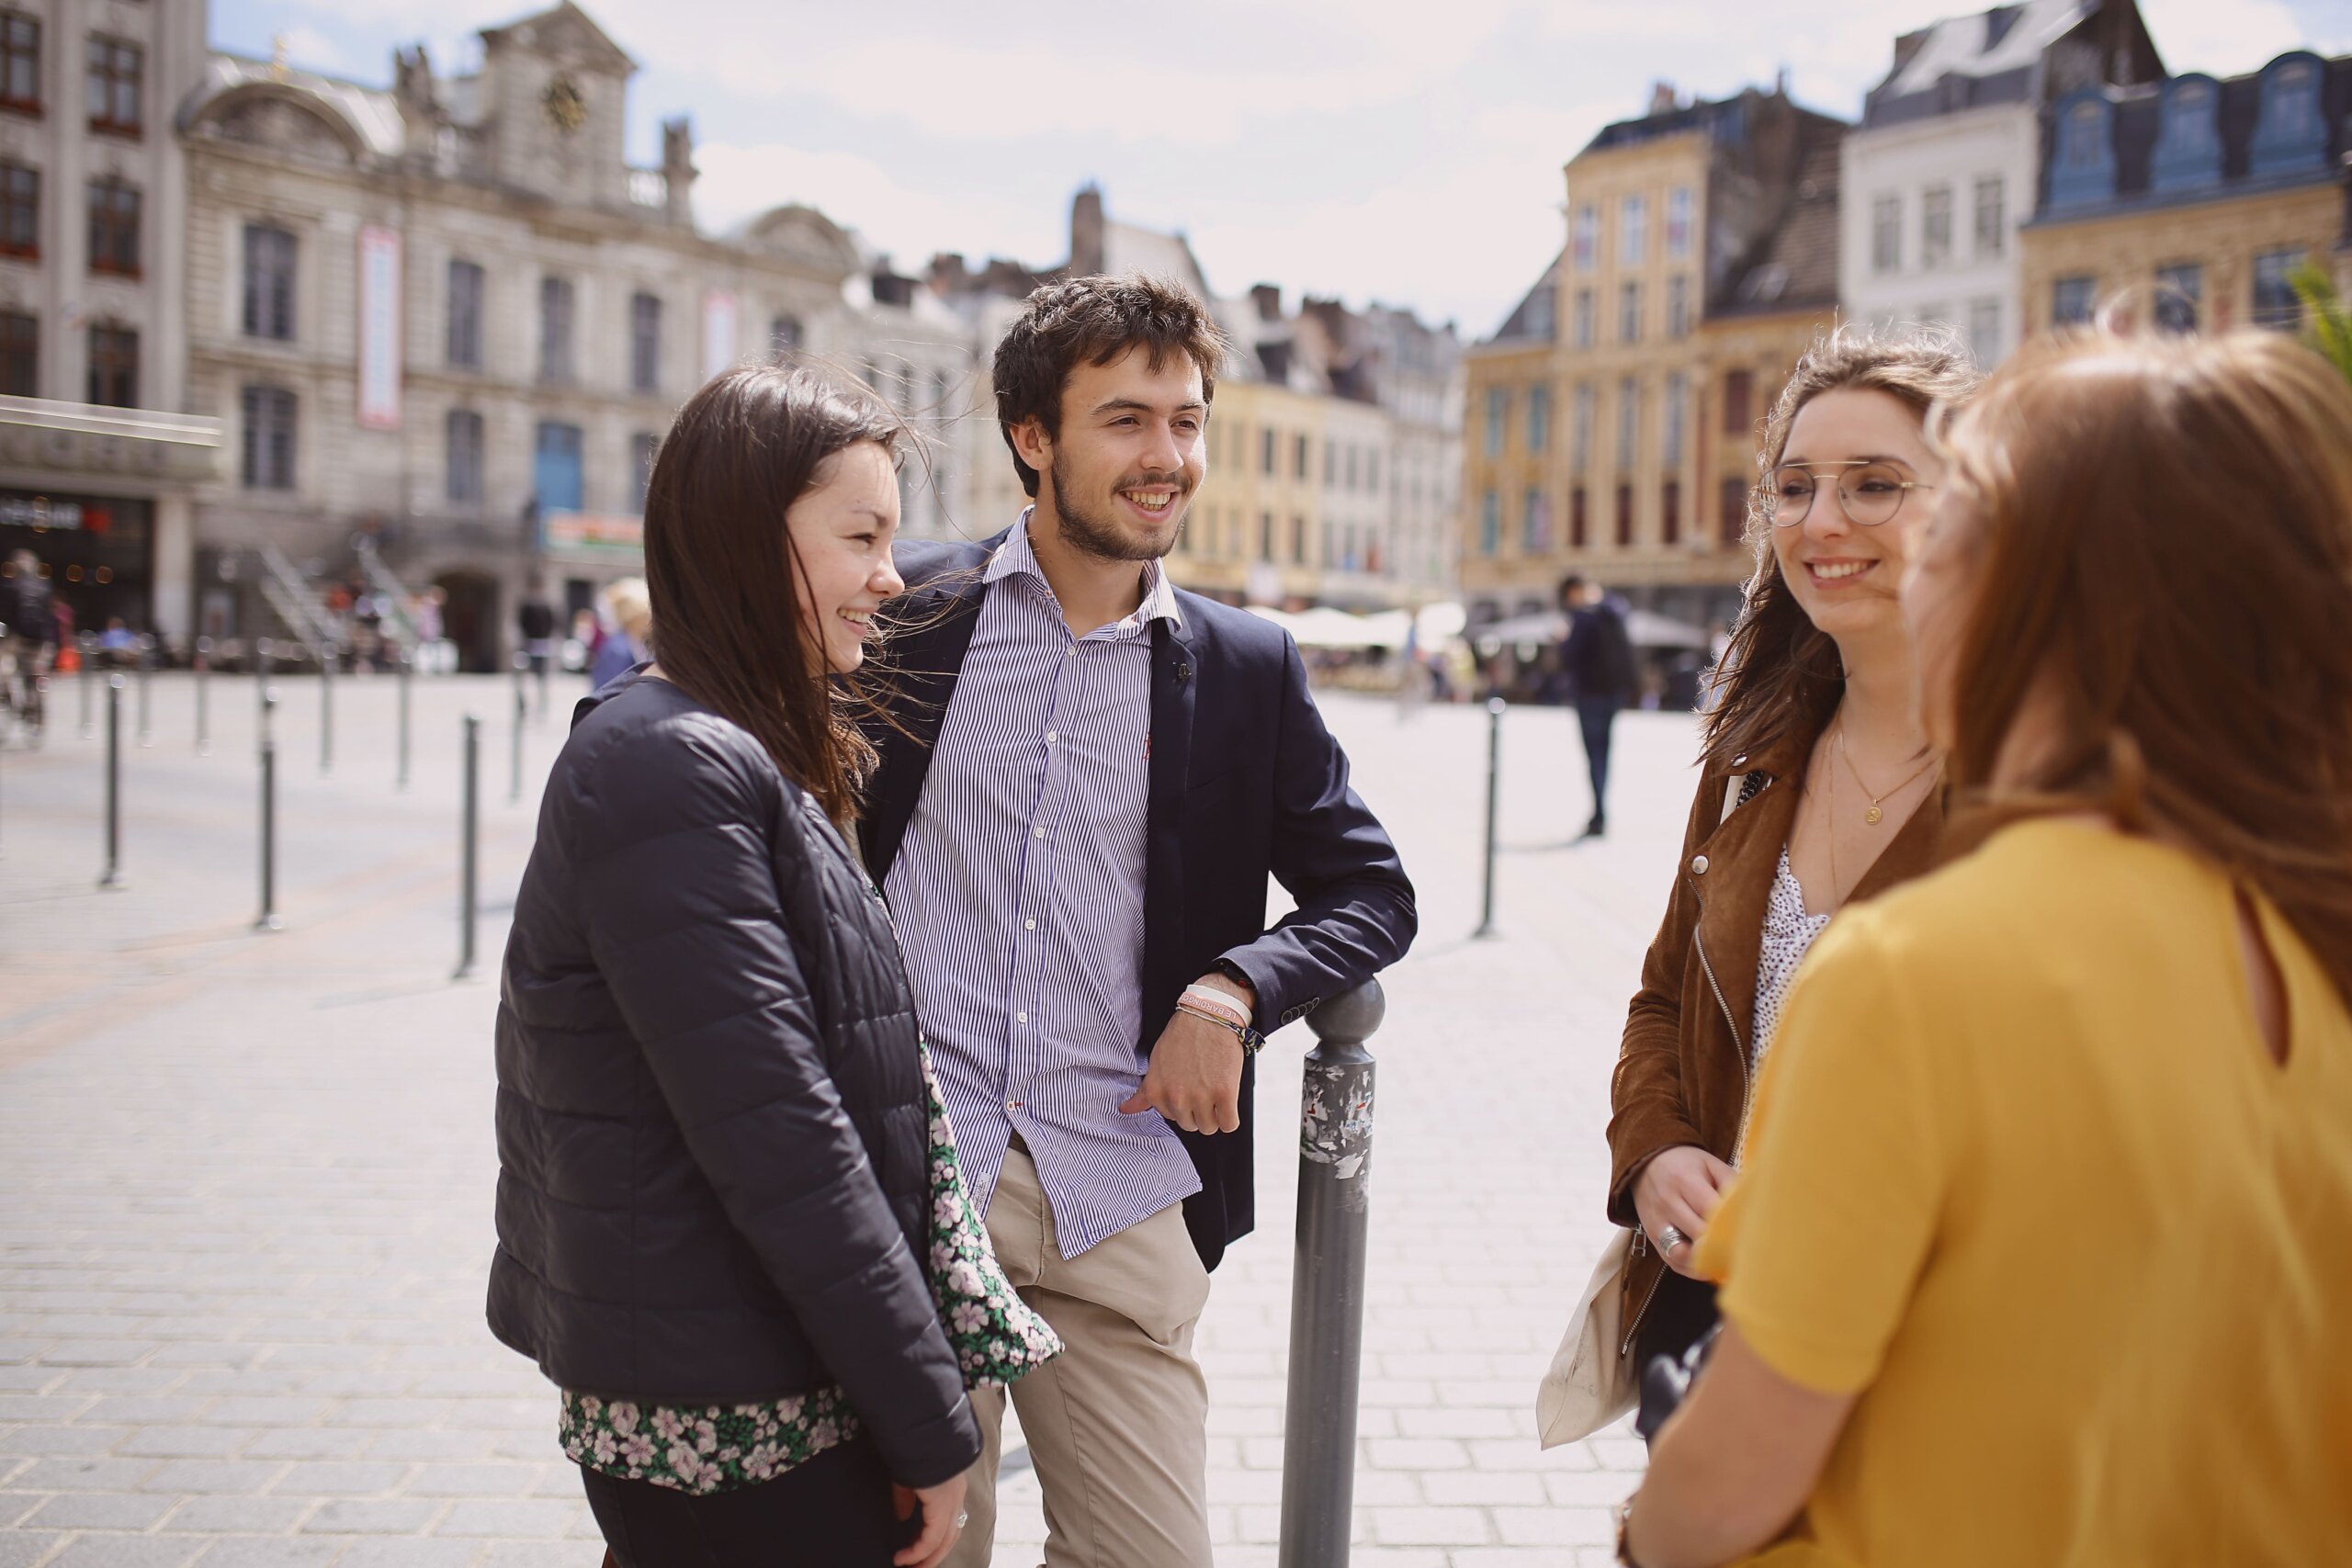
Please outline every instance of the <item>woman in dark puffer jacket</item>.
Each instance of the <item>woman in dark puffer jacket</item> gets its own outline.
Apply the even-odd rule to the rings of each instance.
[[[888,918],[841,835],[869,755],[831,685],[860,665],[874,611],[902,586],[890,560],[899,507],[893,415],[806,372],[766,367],[722,375],[684,409],[651,475],[644,521],[656,663],[582,703],[548,787],[505,960],[497,1035],[500,1178],[489,1319],[500,1339],[536,1360],[563,1392],[560,1436],[622,1568],[936,1564],[956,1536],[965,1472],[981,1451],[966,1382],[1001,1381],[1054,1347],[1014,1298],[973,1333],[972,1282],[996,1274],[976,1216],[967,1213]]]

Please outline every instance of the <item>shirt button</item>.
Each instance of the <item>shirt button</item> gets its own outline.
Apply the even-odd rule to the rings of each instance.
[[[1057,732],[1049,730],[1045,737],[1046,742],[1050,745],[1057,742]]]
[[[1004,1102],[1006,1111],[1013,1111],[1020,1108],[1021,1102],[1015,1100],[1008,1100]]]
[[[1690,863],[1690,869],[1693,874],[1703,875],[1709,868],[1709,858],[1703,854],[1694,855]]]
[[[1026,1024],[1028,1021],[1028,1014],[1024,1011],[1021,1011],[1016,1014],[1016,1021],[1020,1023]]]
[[[1035,919],[1032,919],[1024,920],[1024,929],[1031,931],[1035,931],[1036,927]]]
[[[1041,840],[1046,837],[1046,829],[1040,825],[1033,829],[1034,837]]]

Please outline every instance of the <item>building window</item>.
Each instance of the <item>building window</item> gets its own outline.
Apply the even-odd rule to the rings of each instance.
[[[583,434],[580,426],[558,421],[541,421],[537,427],[534,455],[533,495],[543,517],[551,513],[584,510]]]
[[[2097,89],[2085,89],[2071,97],[2058,114],[2058,145],[2050,168],[2048,207],[2064,209],[2099,204],[2114,198],[2117,169],[2110,126],[2111,106]]]
[[[1679,517],[1679,486],[1678,480],[1668,479],[1662,484],[1660,494],[1661,503],[1660,522],[1662,542],[1670,546],[1679,544],[1681,538]]]
[[[540,292],[540,379],[552,384],[570,384],[575,378],[573,326],[575,296],[572,283],[568,279],[550,276],[542,278]]]
[[[1575,299],[1573,330],[1573,343],[1575,347],[1582,349],[1593,347],[1595,335],[1595,310],[1593,290],[1589,288],[1577,289]]]
[[[1629,547],[1634,543],[1634,490],[1630,483],[1619,483],[1615,492],[1615,543],[1620,547]]]
[[[246,488],[285,490],[294,486],[297,404],[293,391],[274,387],[250,386],[243,388],[241,398],[243,420],[242,479]]]
[[[1571,491],[1570,501],[1569,543],[1572,548],[1581,550],[1589,547],[1589,526],[1588,496],[1585,487],[1577,486]]]
[[[1531,555],[1542,555],[1549,553],[1551,547],[1548,504],[1540,488],[1531,486],[1524,493],[1522,525],[1522,551]]]
[[[1926,188],[1922,198],[1921,265],[1929,268],[1940,266],[1951,258],[1953,234],[1953,203],[1951,187],[1939,185]]]
[[[139,189],[117,180],[93,180],[88,186],[89,212],[89,265],[92,272],[136,278],[141,275],[141,195]]]
[[[804,327],[799,318],[790,314],[780,314],[772,319],[770,333],[771,353],[780,355],[797,353],[804,344]]]
[[[1572,418],[1571,466],[1574,471],[1582,473],[1589,465],[1594,428],[1595,395],[1591,384],[1582,383],[1576,388]]]
[[[1258,544],[1258,558],[1270,563],[1274,558],[1274,525],[1273,514],[1269,511],[1261,511],[1259,515]]]
[[[1626,282],[1620,286],[1618,333],[1620,343],[1630,344],[1639,341],[1641,330],[1641,285],[1637,282]]]
[[[2218,183],[2222,177],[2222,149],[2216,117],[2219,97],[2216,85],[2209,78],[2194,75],[2175,80],[2165,91],[2157,141],[2150,164],[2150,187],[2158,191],[2192,188]]]
[[[42,112],[40,91],[40,59],[41,22],[36,18],[15,13],[0,13],[0,109],[37,116]]]
[[[243,232],[244,260],[243,321],[244,335],[289,342],[295,337],[295,283],[296,239],[290,232],[267,225],[247,225]]]
[[[639,432],[630,437],[629,458],[634,510],[641,514],[645,509],[652,470],[658,451],[658,437],[650,433]]]
[[[1682,372],[1675,372],[1667,377],[1664,397],[1661,466],[1669,469],[1679,468],[1683,460],[1687,378]]]
[[[2191,262],[2157,267],[2155,274],[2156,291],[2153,311],[2154,323],[2160,331],[2176,333],[2194,333],[2200,326],[2202,297],[2202,265]]]
[[[1951,318],[1950,306],[1942,301],[1921,303],[1916,310],[1914,319],[1923,327],[1939,327],[1948,322]]]
[[[1618,424],[1616,448],[1616,469],[1622,474],[1631,470],[1635,462],[1639,423],[1639,383],[1634,376],[1621,378],[1618,392]]]
[[[1968,335],[1973,356],[1980,367],[1990,367],[2001,354],[2002,315],[2001,301],[1997,297],[1974,299],[1969,307]]]
[[[1723,434],[1746,438],[1753,436],[1753,383],[1751,372],[1744,369],[1728,372],[1724,378],[1723,412]]]
[[[40,254],[39,209],[41,177],[39,170],[17,164],[0,164],[0,254],[36,260]]]
[[[1645,261],[1647,220],[1646,197],[1641,195],[1627,195],[1621,203],[1619,259],[1621,265],[1633,266],[1639,265]]]
[[[1667,333],[1670,338],[1679,339],[1686,336],[1690,330],[1689,276],[1679,274],[1668,279]]]
[[[88,331],[87,402],[96,406],[132,408],[139,406],[138,395],[140,339],[137,330],[114,324],[94,324]]]
[[[1745,538],[1749,491],[1747,480],[1735,477],[1723,479],[1720,491],[1719,542],[1725,547],[1737,547]]]
[[[1551,396],[1548,385],[1539,383],[1529,388],[1527,421],[1527,448],[1532,453],[1542,453],[1547,449],[1551,419]]]
[[[479,503],[483,498],[483,418],[477,411],[453,410],[447,414],[445,428],[447,500],[454,503]]]
[[[1577,208],[1573,231],[1573,263],[1576,272],[1591,271],[1597,258],[1599,219],[1597,208],[1589,203]]]
[[[484,273],[481,265],[465,260],[451,260],[447,267],[447,360],[453,368],[479,369],[482,364],[481,321]]]
[[[142,92],[143,51],[137,44],[94,35],[89,40],[86,93],[89,130],[137,138],[143,133]]]
[[[2096,279],[2089,276],[2071,276],[2053,280],[2052,301],[2052,326],[2058,327],[2087,323],[2093,319]]]
[[[1294,479],[1304,482],[1310,477],[1311,466],[1311,444],[1308,435],[1303,434],[1294,436]]]
[[[1501,388],[1489,388],[1487,396],[1487,412],[1484,439],[1486,456],[1492,457],[1501,456],[1505,446],[1510,399],[1508,390]]]
[[[1874,273],[1883,274],[1896,272],[1901,266],[1901,203],[1899,196],[1884,195],[1874,197],[1871,204],[1871,268]]]
[[[632,296],[630,305],[631,389],[646,394],[659,390],[660,365],[662,303],[658,297],[639,291]]]
[[[2278,59],[2263,72],[2258,123],[2250,148],[2250,173],[2258,176],[2320,168],[2326,162],[2326,130],[2320,102],[2321,77],[2320,62],[2308,54]]]
[[[1272,428],[1267,427],[1261,431],[1261,468],[1263,475],[1270,477],[1275,474],[1277,467],[1276,452],[1277,434]],[[1270,549],[1267,558],[1271,558]]]
[[[2257,327],[2292,331],[2301,326],[2301,303],[2292,288],[2291,276],[2306,254],[2301,248],[2282,248],[2257,254],[2255,258],[2252,285],[2253,324]]]
[[[40,324],[37,317],[24,312],[0,311],[0,395],[28,398],[38,396],[38,378]]]
[[[2001,257],[2006,252],[2006,220],[2005,182],[2000,175],[1979,177],[1974,184],[1973,245],[1975,257],[1981,260]]]
[[[1686,260],[1690,253],[1691,231],[1692,193],[1690,187],[1680,186],[1669,191],[1667,213],[1666,254],[1672,260]]]
[[[1480,522],[1480,554],[1490,557],[1498,553],[1501,527],[1498,492],[1489,488],[1482,493]]]

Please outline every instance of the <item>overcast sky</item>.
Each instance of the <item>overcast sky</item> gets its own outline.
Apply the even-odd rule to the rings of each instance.
[[[941,249],[1049,265],[1064,259],[1069,196],[1085,180],[1102,183],[1113,216],[1189,233],[1214,288],[1232,294],[1261,279],[1346,299],[1410,305],[1476,337],[1490,333],[1562,243],[1560,165],[1604,122],[1641,112],[1656,79],[1709,96],[1787,71],[1800,102],[1849,118],[1889,64],[1894,36],[1959,9],[1949,0],[1204,0],[1167,10],[1052,0],[1011,8],[933,0],[872,6],[832,0],[583,0],[584,7],[641,66],[631,96],[631,158],[657,164],[659,120],[690,111],[699,142],[698,217],[714,228],[784,199],[806,200],[863,233],[911,271]],[[212,0],[215,45],[263,56],[281,33],[296,64],[383,85],[393,46],[425,40],[440,71],[478,60],[474,30],[545,8],[530,0]],[[2290,47],[2352,52],[2352,0],[2142,0],[2168,70],[2243,73]]]

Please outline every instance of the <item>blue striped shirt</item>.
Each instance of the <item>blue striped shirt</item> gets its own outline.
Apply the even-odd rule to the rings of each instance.
[[[973,1198],[986,1208],[1015,1131],[1031,1150],[1066,1258],[1200,1190],[1199,1178],[1172,1128],[1155,1111],[1121,1115],[1148,1066],[1140,1037],[1153,621],[1182,622],[1174,593],[1158,562],[1146,563],[1146,594],[1133,615],[1075,637],[1028,544],[1027,513],[984,572],[985,595],[921,794],[886,886]]]

